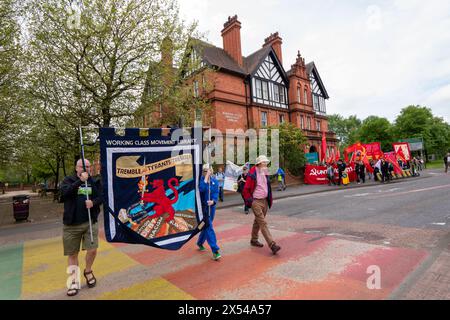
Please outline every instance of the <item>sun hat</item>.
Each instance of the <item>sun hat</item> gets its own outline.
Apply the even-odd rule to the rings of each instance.
[[[269,163],[270,163],[270,160],[264,155],[260,155],[260,156],[256,158],[256,162],[255,165],[257,165],[264,162]]]

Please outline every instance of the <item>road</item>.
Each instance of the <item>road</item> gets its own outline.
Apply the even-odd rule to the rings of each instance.
[[[253,217],[244,214],[239,206],[218,210],[215,226],[223,257],[218,263],[212,260],[209,252],[197,252],[194,240],[177,252],[164,251],[139,245],[109,244],[102,238],[94,270],[99,281],[98,287],[91,289],[83,288],[75,299],[450,299],[450,176],[435,171],[426,179],[407,180],[397,183],[348,189],[342,188],[320,193],[280,199],[281,192],[275,192],[275,201],[267,219],[273,235],[282,248],[277,256],[272,256],[266,245],[261,249],[248,246]],[[0,227],[0,299],[65,299],[66,259],[62,256],[61,221]]]

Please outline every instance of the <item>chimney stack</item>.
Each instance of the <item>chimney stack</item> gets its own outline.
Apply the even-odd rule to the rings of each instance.
[[[237,15],[232,17],[228,17],[228,21],[224,24],[224,28],[221,33],[223,40],[223,49],[241,66],[243,66],[243,62],[241,46],[241,39],[240,35],[241,23],[236,19],[238,19]]]
[[[282,42],[282,38],[280,37],[278,32],[277,32],[273,34],[272,34],[267,38],[265,40],[263,47],[270,45],[274,50],[280,63],[282,64],[282,47],[281,49]]]

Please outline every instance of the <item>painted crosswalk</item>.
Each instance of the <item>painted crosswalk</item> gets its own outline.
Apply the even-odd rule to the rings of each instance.
[[[98,287],[91,289],[83,288],[75,299],[162,299],[315,299],[386,299],[393,290],[400,285],[403,279],[427,257],[427,251],[416,249],[392,247],[326,235],[277,229],[273,229],[273,235],[282,248],[278,256],[273,256],[267,247],[257,248],[249,246],[250,225],[218,219],[215,225],[223,257],[219,262],[212,261],[210,251],[198,252],[194,240],[178,251],[165,251],[140,245],[110,244],[102,238],[94,268],[98,281]],[[12,246],[0,247],[0,299],[66,299],[65,293],[67,259],[63,256],[61,237],[28,241]],[[367,287],[368,271],[369,266],[377,266],[381,271],[381,288],[375,289]],[[84,266],[84,253],[80,257],[81,268]]]

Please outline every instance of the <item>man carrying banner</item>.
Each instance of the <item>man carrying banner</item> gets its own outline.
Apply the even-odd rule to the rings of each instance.
[[[198,239],[197,244],[200,251],[206,251],[204,244],[206,240],[212,251],[214,260],[218,261],[221,257],[219,250],[220,250],[217,244],[216,236],[215,232],[213,228],[213,221],[215,216],[216,206],[218,201],[219,191],[219,184],[217,180],[213,175],[213,171],[209,164],[205,164],[203,167],[203,174],[200,181],[199,187],[201,199],[203,213],[208,214],[209,212],[209,222],[208,227],[202,230]]]
[[[262,155],[256,159],[256,165],[249,171],[243,191],[243,196],[247,206],[252,208],[255,218],[253,225],[251,240],[251,245],[257,247],[263,247],[263,244],[258,241],[258,236],[260,229],[273,254],[275,254],[282,248],[274,242],[272,236],[268,228],[266,220],[265,220],[268,209],[271,208],[273,201],[268,169],[268,163],[270,162],[266,156]]]
[[[90,163],[87,159],[84,161],[85,169],[83,167],[83,162],[81,159],[76,162],[76,175],[66,177],[61,184],[61,190],[64,201],[63,232],[63,237],[64,255],[68,257],[69,270],[72,278],[67,295],[72,296],[76,295],[81,287],[78,281],[79,268],[78,257],[81,242],[82,246],[82,250],[87,250],[86,257],[86,267],[83,274],[86,279],[88,287],[91,288],[96,285],[96,279],[93,273],[92,268],[97,252],[98,244],[98,225],[97,221],[100,210],[100,206],[103,201],[101,188],[99,180],[95,180],[89,175],[90,171]],[[89,219],[88,212],[90,212],[92,223],[92,240],[90,234]],[[89,200],[86,200],[88,195]]]

